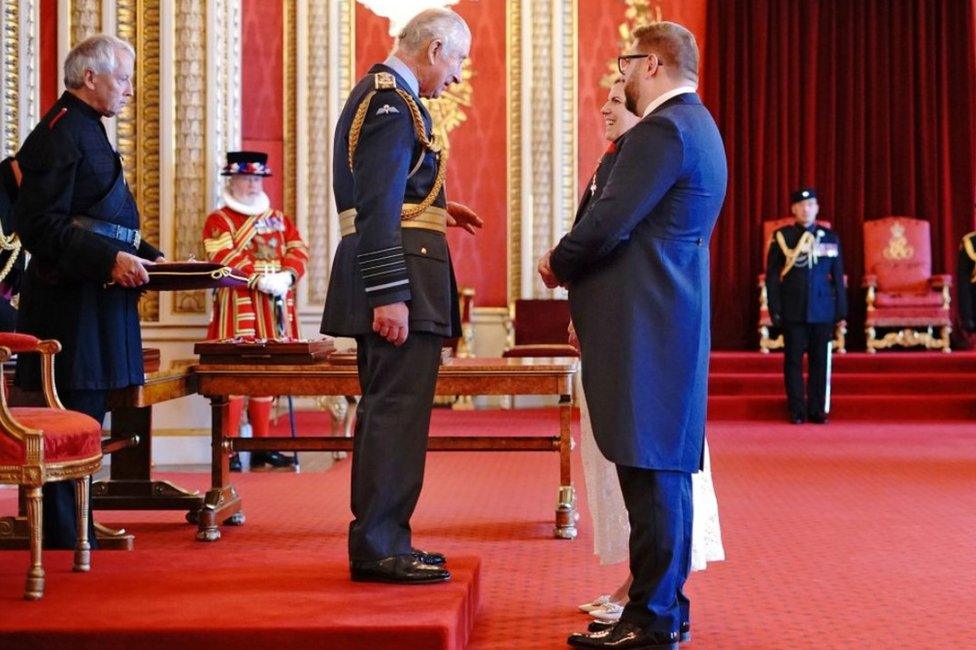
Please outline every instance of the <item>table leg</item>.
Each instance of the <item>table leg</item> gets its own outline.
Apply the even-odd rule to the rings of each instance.
[[[230,442],[225,440],[223,433],[224,428],[223,424],[229,415],[229,401],[227,396],[215,396],[211,398],[212,416],[212,486],[205,496],[203,504],[197,514],[198,531],[195,538],[199,541],[212,542],[220,539],[219,524],[242,525],[244,521],[241,499],[230,482],[229,461],[231,450]]]
[[[126,510],[137,509],[155,510],[172,509],[193,512],[201,507],[203,499],[198,492],[186,490],[167,481],[153,481],[151,475],[152,442],[151,438],[152,406],[139,407],[123,407],[112,409],[111,441],[121,441],[136,436],[138,441],[137,445],[113,452],[109,479],[95,482],[92,489],[92,509]]]
[[[574,539],[578,533],[576,526],[578,515],[576,508],[576,495],[571,476],[571,452],[572,446],[571,433],[572,399],[570,395],[561,395],[559,405],[560,425],[559,448],[560,470],[560,487],[558,493],[556,512],[555,537],[563,539]]]

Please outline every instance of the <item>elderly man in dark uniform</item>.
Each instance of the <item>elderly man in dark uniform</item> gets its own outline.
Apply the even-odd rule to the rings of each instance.
[[[40,337],[58,339],[64,347],[56,359],[56,380],[64,406],[103,421],[108,390],[144,383],[138,303],[139,292],[132,289],[148,282],[147,262],[164,260],[161,252],[140,238],[138,210],[124,178],[120,157],[108,140],[101,118],[117,115],[133,93],[134,50],[128,43],[108,35],[97,35],[78,44],[66,57],[64,75],[67,89],[28,137],[17,156],[23,177],[15,212],[15,226],[31,257],[21,291],[18,330]],[[44,542],[55,548],[72,548],[75,544],[73,485],[61,481],[44,487]],[[39,388],[39,365],[35,354],[18,358],[17,381],[23,389]]]
[[[422,552],[412,546],[410,520],[422,486],[431,407],[444,338],[460,335],[456,285],[445,233],[447,225],[459,225],[472,233],[482,222],[469,208],[445,201],[446,149],[433,137],[431,118],[419,97],[435,98],[461,78],[461,67],[469,52],[471,36],[466,23],[453,11],[432,8],[415,16],[400,33],[394,51],[384,63],[374,66],[354,87],[339,118],[335,134],[333,186],[343,234],[334,259],[321,330],[325,334],[356,337],[362,399],[358,407],[353,456],[349,548],[351,575],[354,581],[425,583],[449,580],[442,554]]]
[[[767,256],[766,283],[770,315],[774,325],[782,328],[784,339],[784,375],[791,423],[801,424],[808,420],[818,424],[827,424],[826,401],[829,378],[827,372],[835,324],[846,318],[847,306],[841,250],[837,234],[816,222],[819,208],[815,189],[807,187],[796,190],[791,195],[791,210],[796,220],[794,224],[781,228],[775,232]],[[803,352],[808,354],[809,377],[805,400],[802,367]]]

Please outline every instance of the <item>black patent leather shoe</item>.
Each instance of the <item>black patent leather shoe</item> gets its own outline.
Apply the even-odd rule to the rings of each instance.
[[[829,420],[827,416],[823,414],[814,414],[809,417],[809,422],[817,424],[828,424]]]
[[[679,642],[679,632],[668,633],[644,629],[639,626],[627,621],[621,621],[606,630],[584,634],[573,634],[567,640],[569,646],[587,648],[606,648],[624,650],[677,650]]]
[[[447,561],[447,557],[440,553],[423,551],[422,549],[412,548],[412,555],[414,559],[423,564],[438,566],[444,565]]]
[[[252,470],[264,468],[267,465],[274,469],[289,468],[293,467],[293,461],[292,457],[284,455],[277,451],[265,452],[259,451],[251,452],[250,463],[249,465]]]
[[[803,414],[797,413],[792,413],[790,416],[790,422],[795,425],[803,424],[806,422],[806,418]]]
[[[375,582],[399,584],[426,584],[449,581],[451,577],[450,572],[443,568],[418,562],[412,555],[399,555],[371,561],[358,561],[354,560],[350,562],[351,579],[355,582]]]
[[[606,630],[612,627],[617,623],[594,620],[588,626],[588,632],[598,632]],[[687,622],[683,622],[681,626],[679,634],[679,643],[685,643],[691,641],[690,624]]]

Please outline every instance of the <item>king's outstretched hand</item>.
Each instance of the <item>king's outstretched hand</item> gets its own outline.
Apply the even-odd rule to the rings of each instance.
[[[447,225],[453,227],[459,227],[465,230],[471,234],[476,234],[476,230],[483,228],[483,221],[473,210],[462,204],[451,201],[448,201],[446,207],[448,215]]]

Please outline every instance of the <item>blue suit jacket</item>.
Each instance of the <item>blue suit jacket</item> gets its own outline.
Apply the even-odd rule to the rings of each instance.
[[[707,398],[707,379],[710,339],[709,241],[726,192],[727,168],[723,142],[713,119],[694,93],[671,98],[624,135],[604,189],[586,205],[584,214],[553,251],[550,262],[556,277],[568,284],[572,316],[582,348],[583,381],[597,443],[607,459],[622,465],[662,470],[697,471],[701,466]]]

